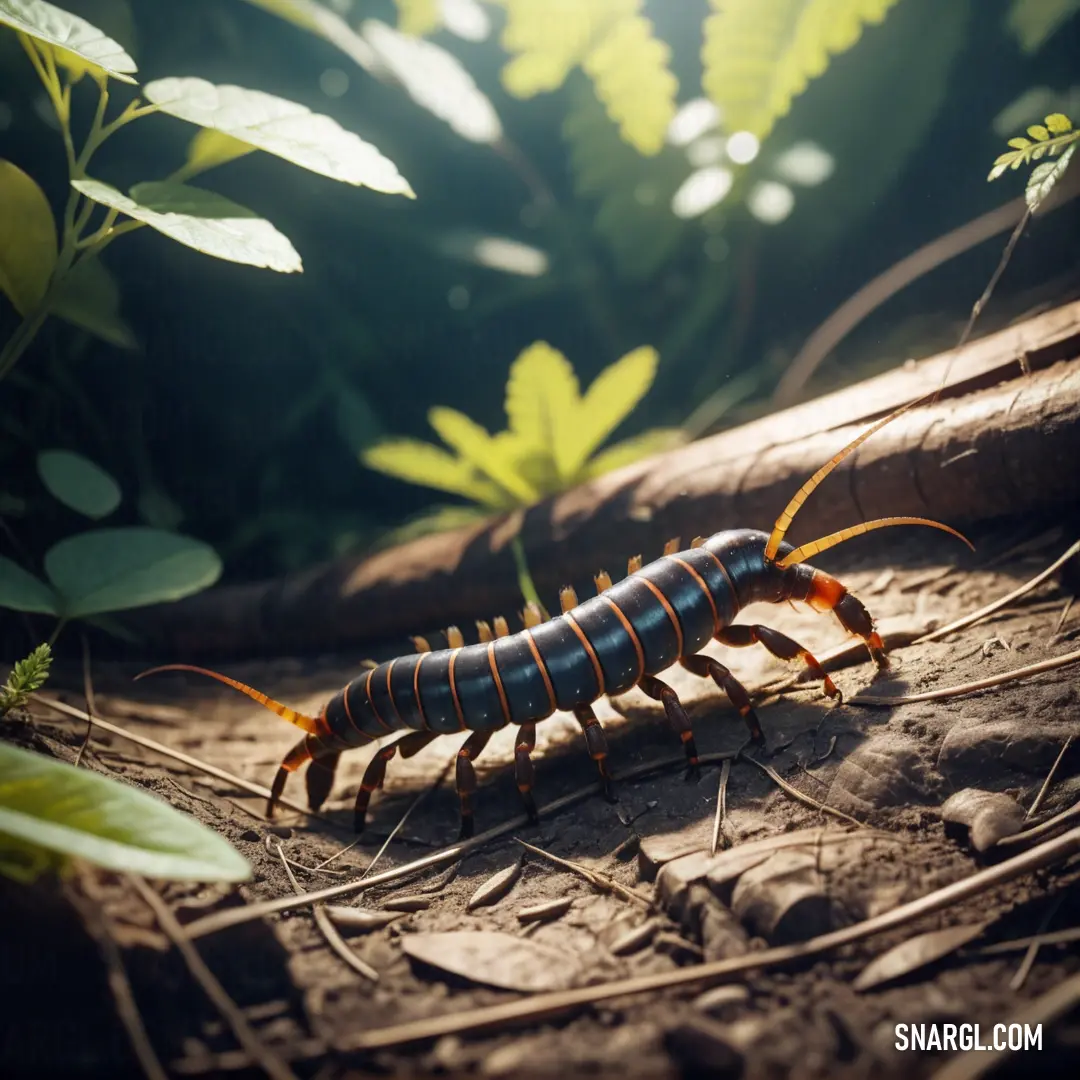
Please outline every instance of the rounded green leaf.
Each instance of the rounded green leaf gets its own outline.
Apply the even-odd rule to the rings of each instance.
[[[120,315],[120,289],[116,281],[98,259],[83,256],[61,280],[50,305],[50,313],[118,348],[133,350],[139,346],[133,329]]]
[[[254,147],[231,136],[211,128],[206,128],[197,132],[188,145],[186,159],[191,171],[204,171],[253,152]]]
[[[63,614],[69,619],[176,600],[207,588],[219,578],[222,567],[216,552],[204,543],[176,534],[144,527],[93,530],[63,540],[49,550],[44,559],[46,574],[61,598]]]
[[[236,882],[251,878],[250,864],[224,838],[149,793],[99,774],[0,742],[0,847],[5,837],[64,856],[82,858],[109,869],[163,879]]]
[[[37,460],[38,473],[49,492],[66,506],[90,518],[99,519],[111,514],[121,503],[121,491],[115,480],[96,464],[79,454],[63,450],[49,450],[39,454]]]
[[[6,294],[19,314],[24,316],[39,304],[45,294],[57,259],[57,238],[52,211],[44,193],[33,179],[11,162],[0,159],[0,290]]]
[[[360,137],[341,128],[332,118],[311,112],[307,107],[263,92],[230,85],[217,86],[199,78],[166,78],[149,83],[143,92],[161,111],[206,128],[211,128],[329,178],[389,193],[414,197],[414,192],[392,162]]]
[[[72,182],[73,187],[87,197],[145,223],[174,240],[209,255],[226,260],[287,273],[302,271],[302,261],[289,240],[270,223],[250,210],[215,193],[187,185],[165,182],[150,182],[135,185],[129,198],[111,186],[96,180],[86,179]]]
[[[5,556],[0,556],[0,607],[22,612],[58,615],[59,599],[48,585]]]
[[[0,22],[45,43],[72,53],[90,65],[121,81],[135,83],[130,74],[138,70],[135,62],[120,45],[86,20],[42,0],[0,0]]]

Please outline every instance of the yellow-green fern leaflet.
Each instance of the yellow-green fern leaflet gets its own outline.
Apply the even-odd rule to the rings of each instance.
[[[793,99],[803,92],[810,80],[825,73],[832,56],[848,50],[859,40],[865,25],[880,23],[898,0],[710,0],[715,12],[705,20],[702,58],[704,67],[703,87],[721,110],[727,131],[749,131],[760,139],[768,135],[778,118],[788,113]]]

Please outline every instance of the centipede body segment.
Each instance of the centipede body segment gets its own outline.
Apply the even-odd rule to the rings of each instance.
[[[868,610],[841,582],[802,560],[853,537],[888,525],[925,524],[967,540],[949,526],[919,518],[886,518],[857,525],[796,548],[782,539],[800,506],[825,476],[872,433],[911,405],[878,422],[846,446],[798,490],[770,533],[746,529],[722,531],[680,550],[677,540],[669,542],[660,558],[643,566],[639,555],[629,561],[628,576],[615,583],[604,570],[596,575],[597,595],[580,602],[572,587],[561,590],[561,613],[548,620],[534,604],[526,606],[523,629],[512,634],[504,618],[478,624],[478,642],[467,645],[459,629],[448,629],[446,649],[432,651],[426,638],[413,638],[418,651],[366,668],[327,702],[317,717],[307,717],[226,676],[182,663],[152,670],[188,670],[211,676],[250,696],[306,732],[284,759],[272,784],[269,813],[281,795],[288,775],[306,763],[309,804],[317,810],[328,796],[341,753],[395,736],[378,746],[365,771],[355,804],[355,826],[361,832],[371,794],[382,785],[388,763],[398,753],[407,758],[438,737],[465,734],[455,765],[463,836],[472,834],[476,783],[474,763],[496,729],[515,725],[515,778],[530,817],[535,818],[533,754],[537,724],[558,711],[572,712],[580,723],[587,751],[596,763],[605,796],[612,799],[607,740],[591,705],[602,696],[621,694],[636,686],[662,704],[667,721],[684,745],[689,776],[698,772],[698,755],[690,721],[675,691],[658,676],[675,663],[717,684],[745,721],[752,741],[763,742],[763,732],[747,691],[723,663],[699,652],[712,639],[736,649],[760,644],[776,657],[805,664],[831,698],[840,694],[811,653],[794,640],[766,626],[734,623],[741,609],[754,602],[805,601],[818,611],[833,612],[848,632],[861,637],[879,666],[888,663]]]

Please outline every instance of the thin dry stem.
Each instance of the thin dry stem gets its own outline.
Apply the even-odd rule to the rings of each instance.
[[[332,951],[350,967],[364,977],[374,982],[378,982],[378,972],[359,957],[346,943],[334,925],[323,904],[314,904],[313,914],[317,927],[323,935]],[[294,875],[280,843],[277,843],[277,853],[296,895],[301,895],[303,891]]]
[[[876,917],[802,942],[670,972],[615,981],[600,985],[532,996],[526,999],[392,1026],[385,1029],[354,1033],[338,1045],[341,1050],[375,1050],[469,1032],[489,1031],[509,1025],[546,1020],[602,1001],[675,987],[723,981],[747,972],[809,958],[906,924],[969,899],[1023,875],[1056,864],[1080,852],[1080,826],[1039,846]]]
[[[1080,540],[1070,546],[1062,555],[1049,566],[1034,577],[1009,593],[977,610],[936,630],[917,638],[913,644],[918,644],[939,639],[957,630],[971,626],[1015,601],[1035,589],[1054,574],[1071,559],[1080,552]]]
[[[1054,776],[1062,760],[1069,748],[1073,740],[1071,733],[1066,739],[1050,770],[1032,804],[1025,815],[1025,821],[1035,815],[1052,782]]]
[[[845,821],[861,828],[867,828],[864,823],[840,810],[836,809],[816,800],[784,780],[774,768],[764,764],[749,756],[744,754],[741,759],[750,762],[772,779],[783,791],[793,798],[807,806]]]
[[[80,745],[74,764],[77,769],[80,765],[85,751],[89,747],[93,726],[92,718],[95,711],[95,696],[93,687],[89,641],[83,633],[81,637],[82,653],[82,666],[84,693],[86,703],[87,723],[86,731],[83,741]]]
[[[710,850],[710,855],[715,855],[716,853],[723,823],[726,815],[726,801],[728,780],[730,776],[731,763],[729,759],[722,764],[717,799],[717,805],[714,819]]]
[[[639,904],[647,908],[652,908],[652,900],[623,885],[608,875],[562,858],[536,846],[527,843],[517,838],[517,842],[527,850],[579,876],[601,891],[618,895],[622,898]]]
[[[272,1051],[260,1039],[243,1014],[208,967],[161,896],[143,879],[134,875],[127,876],[154,914],[161,928],[180,953],[191,974],[217,1009],[234,1034],[238,1042],[254,1061],[274,1080],[298,1080],[295,1073]]]
[[[946,699],[980,691],[1038,674],[1060,668],[1080,661],[1080,649],[1070,653],[969,683],[943,689],[910,695],[886,696],[860,694],[848,700],[848,704],[856,704],[887,707],[903,704]]]
[[[196,938],[282,911],[291,910],[361,891],[367,888],[388,883],[460,859],[463,855],[528,824],[527,816],[522,814],[471,838],[380,874],[305,894],[299,897],[282,897],[216,912],[187,924],[186,931],[189,937]],[[678,755],[644,764],[613,775],[613,779],[620,782],[641,777],[663,769],[685,766],[685,755]],[[596,794],[601,788],[598,781],[540,807],[540,813],[545,816],[553,814]],[[701,764],[719,763],[734,757],[736,752],[722,752],[700,756]]]

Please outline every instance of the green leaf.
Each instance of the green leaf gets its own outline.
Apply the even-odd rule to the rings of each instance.
[[[21,612],[59,615],[60,600],[49,586],[5,556],[0,556],[0,607]]]
[[[382,535],[379,541],[380,548],[400,545],[427,535],[473,526],[490,519],[491,511],[482,507],[466,506],[439,506],[427,511],[407,521],[402,525]]]
[[[1013,0],[1006,20],[1008,28],[1017,40],[1023,52],[1030,55],[1038,51],[1048,39],[1074,15],[1080,10],[1080,0]]]
[[[32,845],[64,858],[79,857],[111,870],[162,879],[237,882],[251,878],[250,864],[224,838],[159,799],[139,789],[87,770],[0,742],[0,836],[12,838],[18,846]]]
[[[402,33],[419,37],[436,30],[441,23],[438,0],[395,0],[398,11],[398,28]]]
[[[311,112],[307,107],[260,91],[228,85],[218,86],[198,78],[166,78],[149,83],[144,89],[145,97],[166,113],[206,128],[211,128],[329,178],[389,193],[415,197],[411,188],[389,159],[360,137],[341,128],[332,118]]]
[[[135,62],[120,45],[84,19],[42,0],[0,0],[0,22],[51,46],[68,51],[94,68],[124,82],[134,84],[131,74],[138,70]]]
[[[1055,113],[1045,117],[1045,125],[1054,136],[1066,134],[1072,130],[1073,126],[1069,117],[1061,113]]]
[[[649,346],[642,346],[632,351],[601,372],[584,395],[578,414],[575,440],[576,458],[571,468],[571,475],[579,469],[593,452],[633,410],[648,391],[654,380],[659,359],[657,351]]]
[[[0,158],[0,290],[8,297],[19,314],[25,316],[38,305],[46,293],[57,258],[57,240],[53,215],[46,196],[34,180],[11,162]]]
[[[156,230],[184,245],[221,259],[287,273],[302,271],[302,262],[289,240],[270,223],[253,212],[215,193],[187,185],[164,182],[151,182],[134,185],[131,199],[108,185],[96,180],[72,180],[72,186],[86,197],[146,223]]]
[[[63,450],[42,451],[37,458],[37,471],[48,491],[64,505],[90,518],[99,519],[111,514],[121,503],[121,491],[113,477],[91,461],[79,454]]]
[[[363,38],[353,30],[341,16],[315,0],[246,0],[251,4],[275,15],[321,38],[347,55],[365,70],[372,71],[378,66],[375,55]]]
[[[138,341],[132,328],[119,314],[121,298],[120,287],[98,258],[83,256],[60,280],[50,306],[50,313],[118,348],[133,350],[138,349]]]
[[[1075,142],[1067,148],[1058,160],[1046,162],[1035,167],[1029,177],[1025,191],[1026,204],[1033,213],[1037,209],[1066,171],[1076,146]]]
[[[847,51],[859,41],[865,25],[881,23],[898,0],[710,0],[715,12],[705,20],[702,59],[704,67],[703,85],[709,97],[721,110],[728,132],[747,131],[764,140],[778,119],[788,113],[793,99],[804,91],[809,81],[820,76],[828,67],[832,56]]]
[[[1047,128],[1041,125],[1032,125],[1027,128],[1027,132],[1033,138],[1040,141],[1047,141],[1050,137],[1050,133]]]
[[[507,382],[505,406],[511,433],[518,438],[524,448],[542,451],[554,461],[559,461],[559,448],[575,438],[574,424],[580,402],[579,383],[573,367],[563,354],[546,342],[538,341],[524,349],[512,364]]]
[[[179,535],[145,527],[97,529],[70,537],[53,546],[46,554],[44,563],[47,576],[61,597],[63,615],[70,619],[176,600],[208,588],[221,574],[221,562],[214,550],[204,543]]]
[[[52,660],[51,648],[46,642],[35,648],[26,658],[16,662],[5,684],[0,689],[0,717],[12,709],[25,707],[30,695],[40,689],[47,679]]]
[[[500,447],[485,429],[465,415],[452,408],[437,406],[428,411],[428,422],[444,442],[459,453],[460,457],[522,503],[533,502],[539,494],[529,482],[515,471],[512,455],[506,452],[506,446]]]
[[[498,487],[479,475],[471,465],[441,448],[419,440],[407,439],[391,439],[379,443],[363,451],[361,461],[367,467],[405,481],[460,495],[495,509],[510,508],[514,503]]]
[[[619,442],[589,460],[586,465],[582,475],[583,479],[596,477],[655,454],[668,450],[685,442],[685,437],[680,429],[653,429]]]
[[[255,146],[212,128],[204,128],[196,133],[189,143],[186,158],[188,166],[194,171],[201,172],[254,152]]]
[[[1008,140],[1008,145],[1009,145],[1017,149],[1026,149],[1032,145],[1030,140],[1022,137],[1016,137]]]

